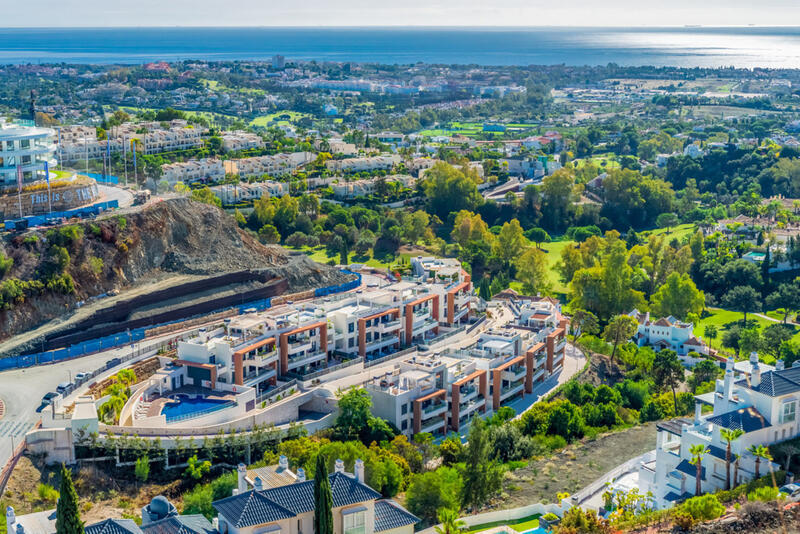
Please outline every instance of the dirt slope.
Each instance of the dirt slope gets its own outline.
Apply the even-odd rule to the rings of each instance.
[[[265,270],[288,280],[290,292],[344,282],[345,276],[334,268],[313,262],[305,255],[289,252],[278,246],[262,244],[235,225],[234,219],[215,207],[181,198],[167,200],[123,216],[111,215],[95,221],[76,224],[82,229],[82,237],[63,244],[69,255],[69,263],[65,270],[74,280],[74,293],[66,294],[50,289],[27,289],[23,298],[0,312],[0,340],[4,340],[52,320],[62,322],[78,310],[84,315],[95,305],[107,305],[112,301],[209,275],[244,270]],[[26,282],[45,279],[44,273],[53,263],[54,230],[35,230],[6,240],[2,245],[5,254],[15,261],[3,280],[16,279]],[[120,295],[97,300],[93,298],[118,290]]]

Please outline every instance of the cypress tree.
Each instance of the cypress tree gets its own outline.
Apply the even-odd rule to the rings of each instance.
[[[318,454],[316,462],[316,466],[314,480],[314,498],[315,502],[314,529],[315,534],[333,534],[334,530],[333,523],[332,504],[332,495],[330,481],[327,471],[327,460],[323,454]]]
[[[84,524],[81,520],[78,504],[78,497],[72,480],[70,471],[66,469],[65,465],[62,462],[61,471],[60,496],[58,501],[56,513],[57,517],[56,522],[56,534],[84,534]]]

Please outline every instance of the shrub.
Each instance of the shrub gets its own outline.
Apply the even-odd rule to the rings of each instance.
[[[543,518],[547,521],[554,521],[558,519],[558,516],[551,512],[548,513],[543,516]]]
[[[44,501],[52,502],[56,502],[59,497],[59,493],[51,484],[40,483],[37,488],[37,492],[40,499]]]
[[[763,486],[765,487],[758,488],[748,494],[747,497],[748,501],[758,501],[767,502],[776,500],[780,496],[779,491],[777,487],[771,486]]]
[[[89,260],[89,264],[92,271],[95,275],[100,275],[102,272],[104,264],[102,258],[96,257],[91,257]]]
[[[725,507],[720,502],[716,495],[712,494],[708,494],[691,498],[682,505],[682,510],[689,514],[696,521],[705,521],[715,519],[721,516],[725,512]]]

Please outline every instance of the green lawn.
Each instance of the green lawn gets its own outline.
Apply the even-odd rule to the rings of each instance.
[[[501,521],[478,525],[472,527],[465,532],[472,534],[484,531],[499,526],[507,526],[516,531],[517,532],[524,532],[538,527],[540,514],[536,514],[522,518],[513,522]]]
[[[542,244],[542,248],[546,251],[549,278],[551,285],[552,291],[556,293],[567,293],[567,286],[561,281],[560,276],[555,267],[560,260],[562,251],[568,246],[576,244],[570,240],[561,240]]]
[[[371,256],[360,256],[352,252],[349,258],[350,263],[361,263],[373,268],[384,269],[389,269],[401,256],[407,261],[411,254],[401,254],[394,258],[389,262],[378,259]],[[325,246],[319,246],[314,248],[304,247],[300,250],[306,254],[313,260],[319,263],[327,264],[330,260],[334,260],[338,264],[340,259],[339,255],[329,256]]]
[[[662,235],[666,235],[670,242],[672,238],[676,238],[680,241],[694,233],[697,227],[692,223],[687,223],[667,229],[665,228],[642,232],[643,235],[648,238],[651,236]]]
[[[743,314],[739,312],[717,308],[709,308],[710,316],[702,318],[694,328],[694,332],[695,336],[702,336],[704,341],[713,348],[722,349],[722,338],[727,325],[741,322],[743,318]],[[774,322],[751,314],[748,314],[748,324],[752,325],[755,322],[760,330],[776,322]],[[716,339],[709,339],[704,334],[704,330],[707,325],[713,325],[717,327],[718,333]],[[800,340],[800,331],[798,331],[791,340],[796,341]],[[771,317],[780,318],[775,312],[768,312],[767,315]],[[769,360],[765,363],[772,363]]]
[[[252,126],[268,127],[273,121],[277,121],[277,125],[284,125],[295,122],[304,117],[310,117],[310,114],[287,110],[283,110],[267,115],[259,116],[253,119],[249,124]],[[277,118],[283,115],[288,115],[290,120],[278,120]]]

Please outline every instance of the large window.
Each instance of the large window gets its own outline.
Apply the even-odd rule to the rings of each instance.
[[[795,421],[796,415],[796,402],[791,402],[783,405],[783,411],[782,422],[786,423]]]
[[[365,511],[358,511],[356,512],[346,513],[344,516],[344,534],[365,534]]]

